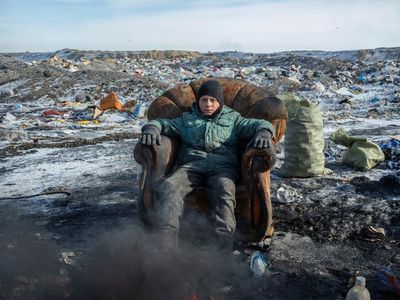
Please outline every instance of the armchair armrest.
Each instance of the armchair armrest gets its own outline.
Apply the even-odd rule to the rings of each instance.
[[[152,206],[152,200],[151,189],[153,184],[169,173],[173,168],[179,143],[176,139],[161,135],[161,144],[157,146],[150,146],[139,143],[136,144],[134,148],[134,160],[142,166],[142,171],[140,175],[139,184],[140,192],[138,202],[138,211],[140,219],[146,224],[151,225],[151,222],[148,213]]]
[[[142,166],[142,172],[146,172],[149,176],[151,174],[152,180],[158,180],[170,172],[174,164],[175,158],[177,152],[178,146],[178,141],[172,138],[162,135],[160,145],[156,146],[151,146],[145,145],[141,143],[137,143],[134,148],[134,160]],[[142,189],[144,183],[140,181],[140,188]]]
[[[270,147],[272,148],[264,149],[251,148],[245,150],[241,162],[244,182],[249,196],[248,200],[250,201],[252,225],[254,231],[254,235],[253,239],[257,241],[261,241],[268,236],[272,236],[273,231],[272,220],[272,208],[270,192],[270,174],[269,170],[273,167],[276,161],[276,153],[275,146]]]
[[[254,172],[261,173],[265,172],[271,169],[274,165],[276,161],[276,153],[275,146],[272,144],[271,148],[265,149],[253,148],[249,148],[244,151],[242,157],[241,164],[243,172],[244,177],[249,174],[250,170],[253,170]]]

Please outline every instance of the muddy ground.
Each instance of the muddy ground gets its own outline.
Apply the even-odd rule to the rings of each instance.
[[[278,148],[278,162],[272,174],[272,187],[275,234],[266,244],[263,250],[268,262],[268,271],[260,278],[254,277],[249,268],[252,250],[241,249],[233,254],[222,254],[210,243],[192,245],[191,241],[182,240],[182,253],[172,256],[163,256],[158,246],[157,237],[143,229],[137,218],[136,207],[140,166],[133,160],[133,148],[137,140],[138,129],[145,120],[131,120],[122,124],[106,123],[101,127],[70,127],[47,120],[29,127],[3,127],[0,176],[0,299],[192,299],[193,293],[200,299],[277,299],[344,299],[352,276],[357,273],[366,277],[371,299],[398,299],[381,284],[377,276],[379,269],[392,263],[400,265],[400,196],[396,190],[391,190],[378,183],[379,178],[393,171],[384,163],[367,172],[358,171],[341,163],[340,156],[345,149],[334,144],[326,137],[326,166],[333,170],[334,174],[304,179],[279,177],[276,171],[282,164],[284,157],[283,143]],[[10,111],[20,118],[28,116],[32,110],[44,110],[53,92],[74,98],[85,99],[85,94],[96,94],[91,82],[104,78],[104,82],[116,82],[112,89],[124,89],[125,100],[132,96],[140,98],[144,91],[157,96],[167,85],[149,77],[139,79],[128,72],[96,70],[84,70],[73,73],[48,65],[31,66],[19,61],[14,64],[8,55],[2,59],[2,71],[16,72],[13,79],[3,79],[2,84],[8,88],[12,83],[21,82],[7,97],[4,91],[2,96],[1,116]],[[389,135],[400,134],[399,116],[394,103],[385,114],[373,118],[380,126],[369,127],[358,119],[360,107],[353,108],[343,107],[343,114],[334,112],[327,100],[323,110],[325,126],[330,130],[342,121],[347,124],[351,134],[367,136],[376,140],[387,140]],[[42,75],[46,68],[53,68],[51,83],[58,82],[58,89],[46,84],[47,79],[35,77],[32,72]],[[279,187],[291,191],[289,199],[285,202],[277,197]],[[314,70],[331,63],[324,58],[312,61]],[[371,226],[385,229],[385,235],[373,235],[367,230]],[[235,58],[225,58],[226,66],[247,63]],[[23,103],[29,111],[18,113],[14,107],[15,103]],[[138,92],[126,86],[128,79],[137,83]],[[383,86],[386,93],[399,91],[395,85]],[[89,82],[85,91],[71,83]],[[353,114],[348,123],[343,120],[345,114]],[[278,58],[271,58],[271,66],[279,62]],[[41,106],[27,106],[39,100]],[[41,87],[30,90],[33,82]],[[293,62],[303,61],[294,55]],[[195,67],[202,60],[196,57]],[[269,62],[263,57],[262,64]],[[219,67],[224,60],[219,58]],[[335,153],[336,160],[329,153]]]

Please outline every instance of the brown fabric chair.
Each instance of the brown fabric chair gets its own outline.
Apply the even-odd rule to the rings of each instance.
[[[219,81],[224,90],[224,103],[245,117],[264,119],[269,121],[274,125],[276,132],[273,142],[277,144],[285,133],[287,113],[283,102],[271,93],[266,90],[239,79],[225,78],[204,78],[192,82],[188,85],[182,84],[166,91],[151,104],[147,114],[149,120],[157,118],[176,118],[184,112],[189,110],[202,83],[211,79]],[[235,212],[237,223],[237,235],[239,239],[250,241],[260,241],[273,234],[272,217],[272,209],[270,193],[270,170],[276,161],[275,146],[267,150],[244,148],[248,141],[243,141],[241,164],[242,180],[237,184],[236,198],[237,206]],[[140,190],[138,204],[139,217],[144,224],[151,226],[151,222],[148,215],[152,208],[151,189],[152,185],[162,178],[167,176],[173,170],[176,153],[179,147],[179,141],[162,135],[161,146],[156,147],[148,146],[139,143],[135,146],[134,154],[135,159],[142,167],[139,183]],[[208,204],[204,191],[198,190],[188,196],[185,202],[185,209],[200,209],[207,212]]]

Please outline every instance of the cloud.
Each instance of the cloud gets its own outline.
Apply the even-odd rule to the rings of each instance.
[[[335,50],[400,46],[395,36],[400,36],[400,1],[338,1],[332,2],[304,1],[256,1],[252,2],[234,1],[235,5],[228,6],[226,1],[215,2],[193,0],[186,2],[184,7],[173,8],[172,3],[178,5],[180,1],[165,1],[171,5],[168,11],[161,9],[164,1],[155,1],[152,5],[160,5],[159,9],[148,10],[144,13],[137,9],[125,9],[124,13],[104,12],[94,18],[87,14],[87,19],[77,22],[45,24],[34,24],[32,30],[23,24],[19,26],[13,25],[8,34],[0,31],[0,40],[6,41],[19,51],[32,50],[54,50],[63,48],[123,50],[162,49],[180,49],[206,51],[240,50],[254,52],[265,52],[289,50]],[[110,5],[128,5],[127,0],[105,0]],[[131,5],[147,7],[143,0],[129,1]],[[0,51],[12,50],[0,43]]]
[[[166,14],[160,12],[151,16],[102,21],[92,26],[103,28],[102,32],[106,36],[128,36],[132,37],[138,48],[177,48],[219,51],[223,45],[223,41],[234,41],[242,46],[244,51],[270,51],[300,49],[337,49],[373,46],[375,41],[380,42],[374,45],[379,47],[386,39],[386,46],[393,42],[393,37],[399,35],[400,27],[398,12],[391,7],[372,2],[365,6],[358,2],[351,5],[341,2],[337,5],[329,5],[312,2],[307,6],[301,3],[274,2],[265,4],[255,4],[242,7],[236,7],[220,9],[200,9],[192,11],[178,11]],[[113,38],[116,43],[123,42]],[[385,22],[380,21],[385,18]]]

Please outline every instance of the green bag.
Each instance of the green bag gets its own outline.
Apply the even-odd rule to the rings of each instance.
[[[311,102],[307,100],[299,100],[295,95],[291,93],[279,97],[284,101],[288,111],[287,129],[284,142],[285,155],[283,166],[278,170],[278,174],[283,177],[310,177],[329,173],[330,170],[324,167],[325,162],[324,149],[323,126],[322,116],[319,107],[319,103]]]
[[[339,129],[329,137],[336,143],[344,146],[349,147],[344,154],[343,159],[343,163],[347,164],[356,168],[363,171],[367,171],[375,166],[379,163],[385,160],[384,154],[380,147],[376,144],[370,141],[365,138],[359,137],[352,137],[347,135],[344,129]]]

